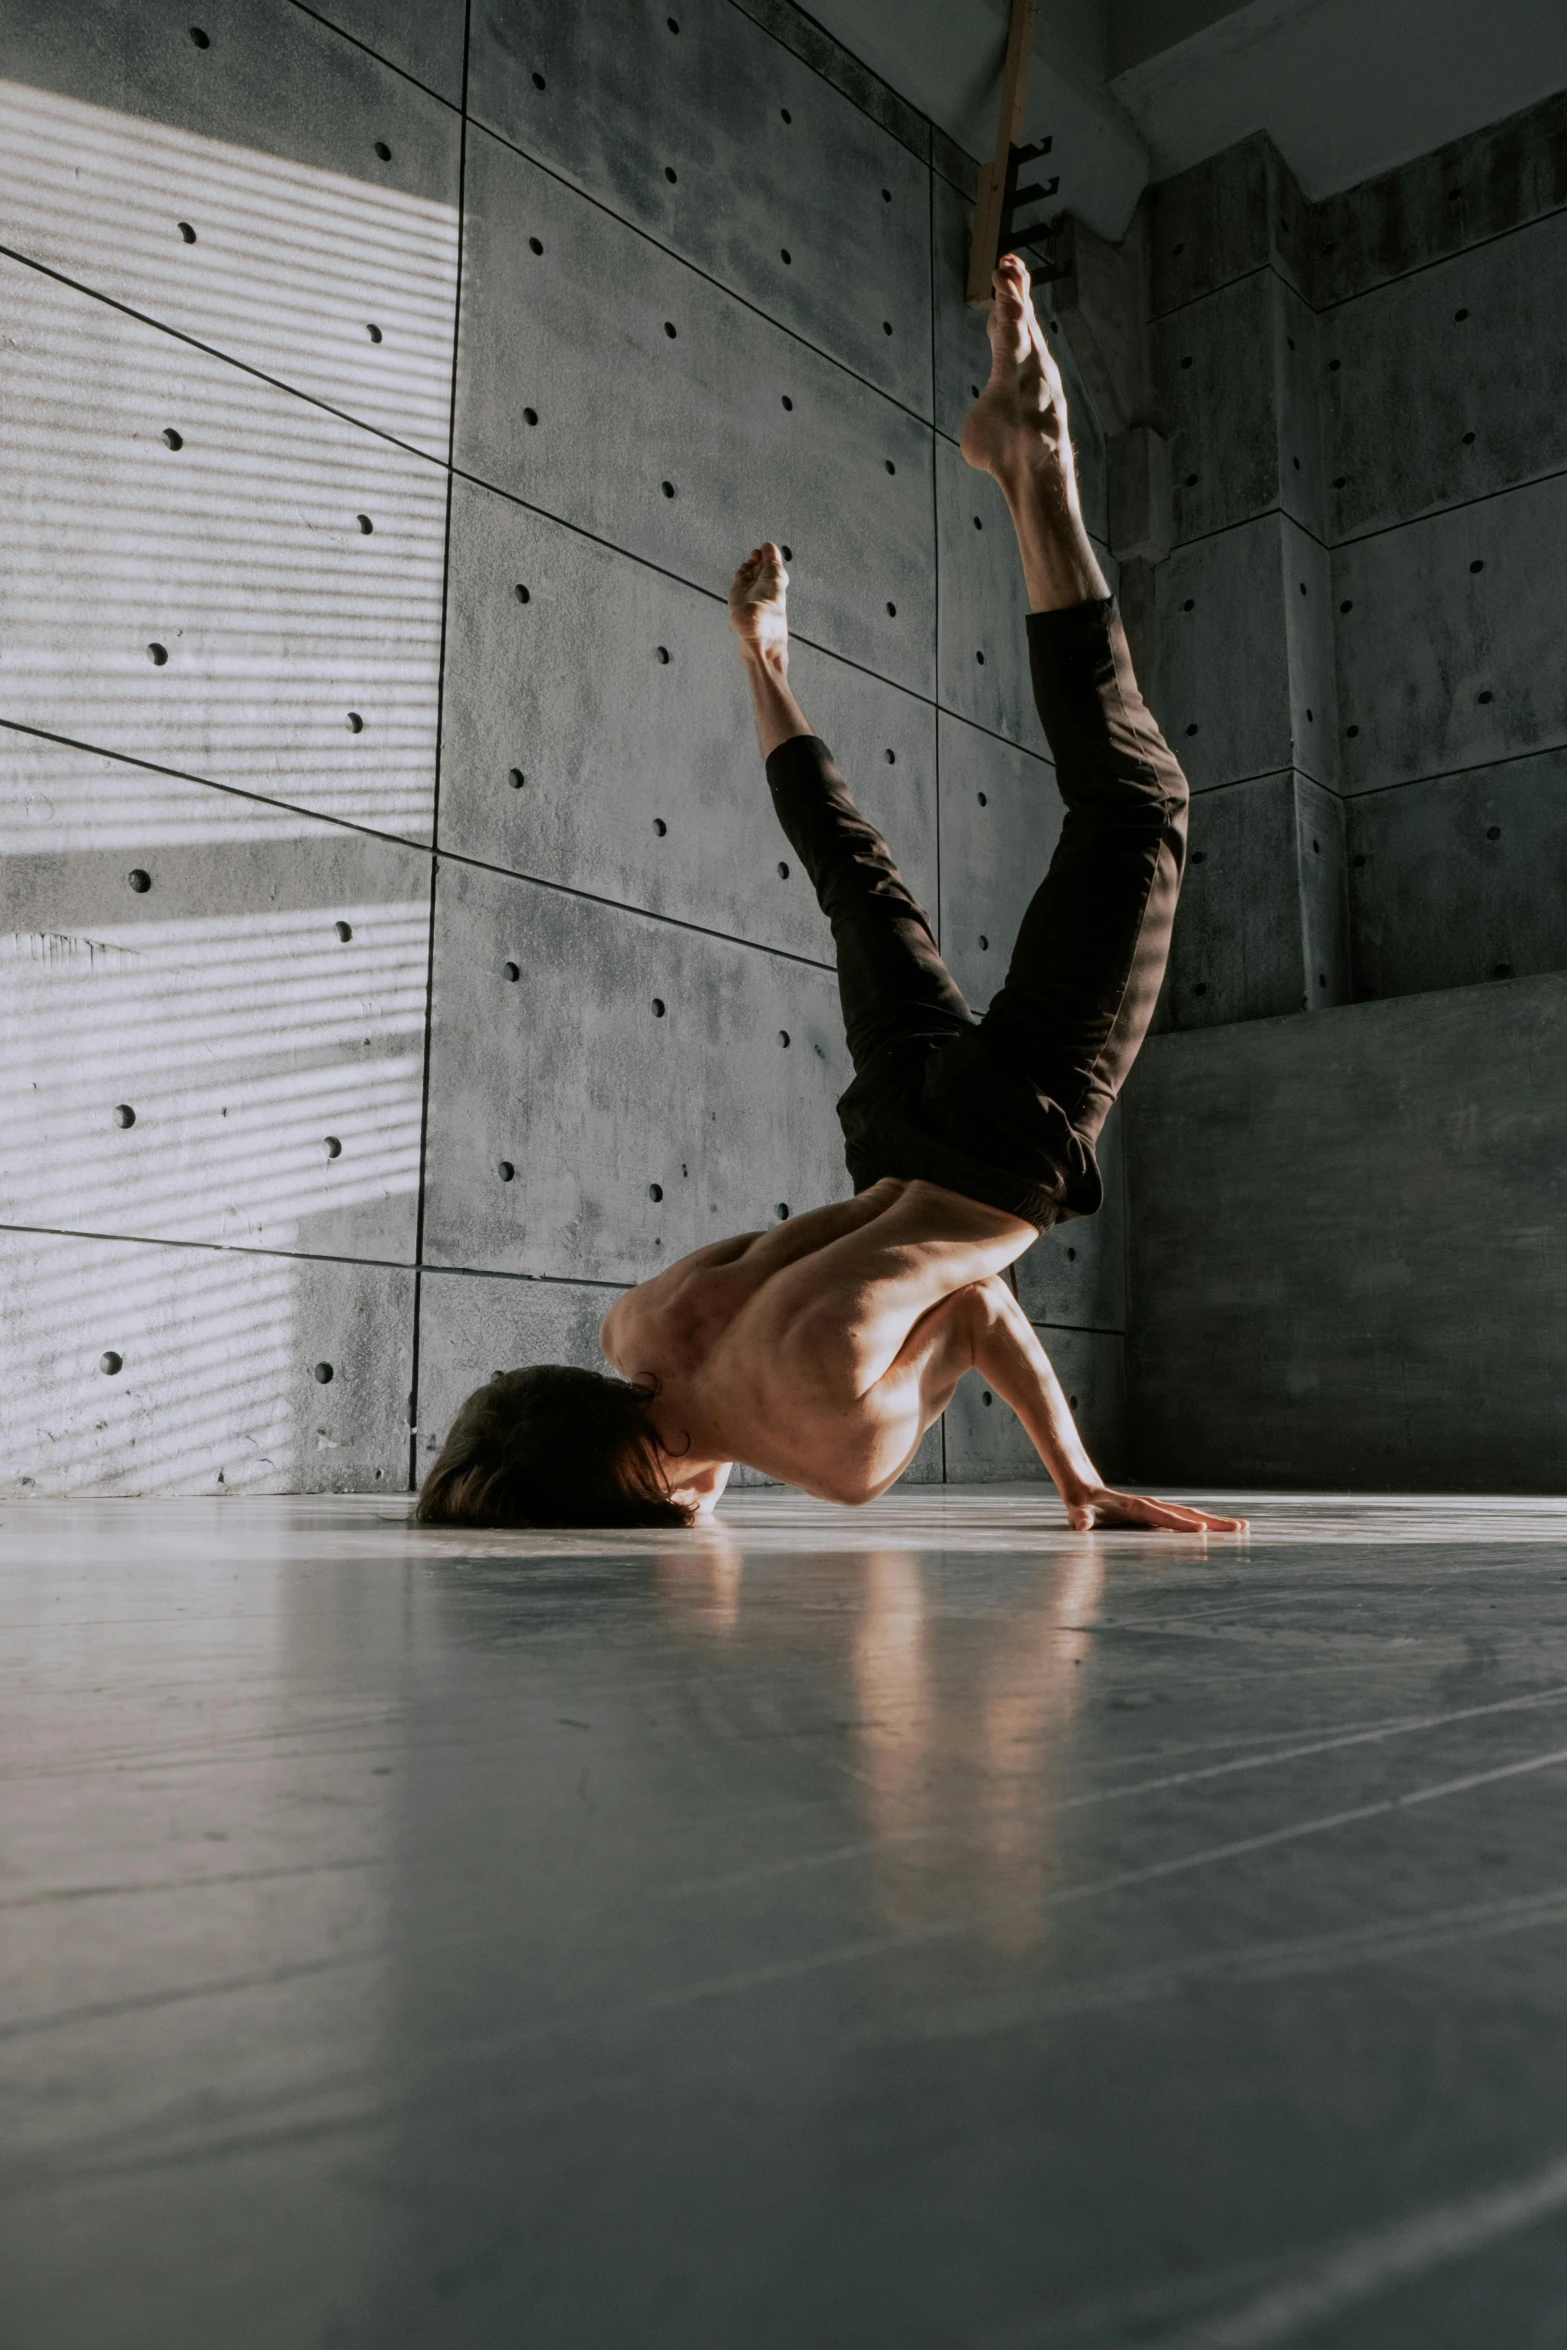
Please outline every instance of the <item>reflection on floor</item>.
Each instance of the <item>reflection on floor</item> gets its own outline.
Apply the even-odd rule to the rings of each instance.
[[[0,1516],[5,1663],[4,2128],[0,2333],[20,2350],[510,2350],[1117,2350],[1130,2342],[1183,2350],[1531,2350],[1561,2343],[1567,2297],[1567,1503],[1210,1495],[1253,1516],[1245,1541],[1073,1536],[1040,1489],[917,1489],[855,1514],[777,1494],[738,1495],[707,1535],[421,1535],[382,1500],[9,1505]]]

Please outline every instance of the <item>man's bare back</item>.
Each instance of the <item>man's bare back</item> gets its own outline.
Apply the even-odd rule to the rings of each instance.
[[[1035,1226],[930,1183],[887,1178],[855,1198],[695,1252],[618,1300],[602,1325],[602,1351],[624,1375],[658,1381],[651,1414],[668,1460],[673,1495],[710,1515],[736,1458],[826,1501],[860,1505],[896,1481],[970,1369],[1016,1412],[1063,1497],[1073,1526],[1138,1525],[1173,1531],[1235,1531],[1244,1523],[1108,1489],[1085,1450],[1048,1357],[1001,1273],[1037,1239]]]
[[[817,1209],[768,1231],[720,1242],[678,1262],[617,1302],[604,1323],[601,1342],[608,1359],[631,1378],[650,1373],[660,1384],[654,1415],[667,1451],[719,1461],[737,1458],[825,1499],[867,1501],[895,1481],[972,1362],[979,1290],[1037,1237],[1032,1226],[932,1185],[888,1178],[850,1201]]]

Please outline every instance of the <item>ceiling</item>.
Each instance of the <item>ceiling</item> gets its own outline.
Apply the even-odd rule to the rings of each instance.
[[[1052,167],[1061,173],[1060,201],[1107,237],[1120,238],[1146,180],[1166,177],[1262,128],[1270,133],[1309,197],[1339,191],[1567,87],[1567,7],[1562,0],[1487,0],[1483,15],[1472,0],[1152,0],[1042,0],[1024,135],[1054,134]],[[1007,0],[808,0],[810,14],[974,156],[993,147]]]

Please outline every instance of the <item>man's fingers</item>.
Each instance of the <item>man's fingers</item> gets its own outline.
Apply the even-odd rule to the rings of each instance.
[[[1184,1505],[1166,1504],[1149,1499],[1141,1505],[1155,1516],[1153,1520],[1161,1529],[1174,1531],[1229,1532],[1246,1530],[1246,1521],[1217,1515],[1190,1508]]]
[[[1200,1532],[1209,1530],[1209,1522],[1202,1514],[1178,1505],[1163,1504],[1151,1499],[1141,1501],[1140,1506],[1145,1515],[1145,1521],[1159,1530]]]
[[[1069,1507],[1069,1523],[1077,1530],[1090,1530],[1096,1525],[1131,1527],[1176,1533],[1236,1533],[1248,1531],[1247,1521],[1197,1510],[1184,1505],[1165,1503],[1153,1497],[1104,1492],[1091,1502]]]
[[[1184,1505],[1167,1505],[1160,1506],[1172,1513],[1182,1523],[1203,1531],[1247,1531],[1247,1521],[1189,1508]]]

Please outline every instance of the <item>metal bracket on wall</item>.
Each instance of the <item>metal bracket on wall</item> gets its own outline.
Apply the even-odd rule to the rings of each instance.
[[[1055,195],[1060,185],[1059,175],[1020,188],[1017,184],[1022,168],[1049,155],[1054,141],[1049,135],[1025,146],[1012,145],[1008,149],[997,251],[991,267],[1009,250],[1036,255],[1037,265],[1032,274],[1036,283],[1049,283],[1064,275],[1064,267],[1056,262],[1054,248],[1060,222],[1038,221],[1023,227],[1017,218],[1020,212]]]

